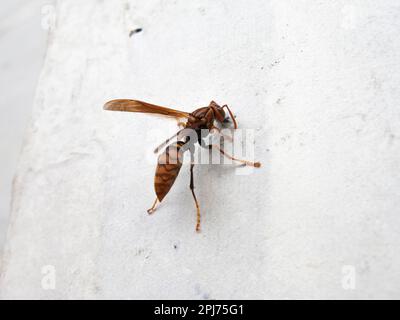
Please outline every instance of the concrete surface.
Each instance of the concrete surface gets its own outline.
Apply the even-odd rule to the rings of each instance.
[[[37,82],[43,62],[46,48],[47,31],[42,24],[44,18],[42,10],[46,5],[52,4],[52,0],[19,0],[2,0],[0,8],[0,86],[1,90],[0,109],[1,113],[0,122],[0,229],[0,256],[4,244],[9,218],[12,184],[13,179],[23,141],[24,132],[30,116]]]
[[[1,278],[1,298],[183,298],[187,299],[284,298],[399,298],[400,288],[399,230],[400,226],[399,120],[400,76],[400,3],[396,1],[227,1],[58,1],[56,27],[51,31],[48,51],[35,102],[33,118],[27,137],[15,185],[11,222]],[[195,178],[203,213],[202,234],[194,233],[195,211],[188,187],[190,171],[185,167],[165,202],[151,218],[145,212],[154,199],[153,180],[155,164],[147,158],[149,146],[155,147],[160,130],[166,138],[177,128],[175,122],[146,115],[103,112],[104,101],[118,97],[131,97],[188,110],[208,103],[210,99],[229,104],[235,112],[241,127],[255,129],[255,156],[264,166],[250,175],[238,176],[232,166],[198,166]],[[144,30],[129,37],[129,31],[139,27]]]

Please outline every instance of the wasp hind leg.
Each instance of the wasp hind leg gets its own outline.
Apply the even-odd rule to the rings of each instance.
[[[148,214],[150,214],[154,213],[155,209],[156,211],[156,206],[158,202],[158,199],[157,196],[151,208],[147,210]]]
[[[195,202],[197,214],[196,227],[196,231],[199,232],[200,232],[200,217],[201,219],[200,213],[200,209],[199,204],[194,191],[194,187],[193,170],[194,165],[195,164],[191,163],[190,172],[190,188]]]

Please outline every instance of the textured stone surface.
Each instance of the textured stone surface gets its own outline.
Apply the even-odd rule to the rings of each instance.
[[[399,159],[400,37],[400,4],[396,1],[259,1],[203,1],[195,3],[186,1],[90,1],[81,2],[59,1],[57,11],[57,23],[51,35],[46,61],[38,89],[32,121],[15,184],[11,224],[1,276],[1,297],[6,298],[265,298],[398,298],[400,291],[399,231],[400,226]],[[184,166],[175,186],[158,211],[151,218],[145,213],[155,197],[152,185],[156,158],[151,159],[149,149],[176,130],[176,122],[144,115],[103,112],[101,107],[105,100],[118,97],[131,97],[188,110],[208,103],[210,99],[229,104],[237,115],[241,127],[256,129],[256,158],[263,162],[262,168],[247,176],[238,176],[232,166],[198,166],[195,178],[203,213],[203,232],[199,235],[194,232],[195,212],[189,189],[189,169]],[[56,289],[43,290],[41,268],[52,264],[56,271]],[[355,270],[355,290],[345,290],[346,265]],[[139,27],[144,30],[129,37],[129,31]]]

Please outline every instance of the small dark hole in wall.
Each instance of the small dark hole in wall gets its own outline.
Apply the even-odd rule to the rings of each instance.
[[[136,28],[138,29],[131,30],[129,34],[129,38],[130,37],[134,34],[141,32],[143,29],[141,28]]]

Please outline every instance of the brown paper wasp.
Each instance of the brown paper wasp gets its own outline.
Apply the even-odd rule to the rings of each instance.
[[[166,147],[163,153],[159,156],[156,170],[154,183],[156,198],[151,208],[146,211],[150,214],[155,211],[157,203],[162,201],[169,191],[174,183],[178,175],[182,165],[182,156],[185,151],[190,150],[191,157],[190,174],[190,189],[196,205],[197,215],[196,231],[200,231],[200,207],[194,191],[193,169],[194,165],[194,154],[193,141],[189,147],[189,140],[186,136],[182,138],[182,132],[187,129],[194,130],[197,136],[197,142],[203,147],[202,140],[201,131],[206,129],[208,133],[214,130],[221,132],[219,128],[214,125],[216,121],[221,124],[233,122],[234,129],[237,129],[237,123],[235,117],[227,105],[220,106],[212,100],[208,106],[199,108],[190,113],[165,107],[159,106],[136,100],[124,99],[118,99],[107,102],[104,106],[105,110],[147,113],[163,115],[178,119],[178,124],[184,127],[154,150],[155,154],[162,148],[166,146],[172,139],[177,138],[177,142],[172,143]],[[228,154],[218,145],[207,145],[207,148],[215,148],[224,156],[230,159],[250,166],[257,167],[262,165],[258,162],[254,162],[238,159]],[[225,113],[226,108],[231,118],[225,117]],[[187,122],[179,122],[184,118]]]

